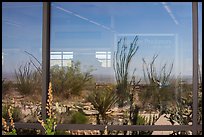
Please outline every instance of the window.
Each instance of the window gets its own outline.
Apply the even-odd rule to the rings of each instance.
[[[23,110],[26,115],[33,112],[41,112],[35,109],[42,105],[43,119],[46,114],[45,105],[48,80],[52,82],[53,93],[54,97],[54,108],[59,115],[57,115],[59,123],[56,130],[90,130],[96,134],[108,134],[102,131],[107,127],[108,133],[113,134],[139,135],[141,134],[154,135],[185,134],[189,135],[194,134],[202,134],[202,108],[200,91],[202,91],[201,80],[196,78],[196,68],[199,67],[199,78],[202,76],[202,53],[200,49],[202,49],[201,15],[202,3],[198,3],[198,20],[194,17],[197,9],[195,3],[185,2],[186,3],[162,2],[127,2],[123,3],[119,2],[70,2],[66,3],[60,2],[51,2],[51,15],[49,11],[49,3],[43,3],[43,13],[44,17],[42,21],[42,3],[3,3],[2,35],[2,68],[3,104],[7,104],[6,102],[9,91],[13,91],[16,100],[22,97],[25,104]],[[33,117],[29,120],[24,117],[25,123],[16,123],[16,127],[20,128],[25,127],[37,128],[43,130],[38,122]],[[196,41],[195,33],[199,31],[199,66],[196,63]],[[22,76],[29,80],[27,83],[18,78]],[[38,103],[40,93],[42,92],[42,104]],[[198,98],[196,95],[197,89],[194,87],[199,86],[198,93]],[[195,21],[198,21],[198,31],[196,27]],[[26,95],[19,97],[17,93]],[[43,25],[43,33],[40,31]],[[47,24],[41,25],[42,22]],[[51,19],[49,22],[49,15]]]
[[[96,52],[96,58],[97,58],[100,63],[101,61],[101,66],[106,68],[107,67],[111,67],[111,52]]]

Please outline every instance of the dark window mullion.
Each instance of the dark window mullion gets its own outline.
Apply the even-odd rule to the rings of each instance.
[[[46,106],[48,95],[47,95],[49,84],[50,61],[50,16],[51,18],[50,11],[51,13],[50,6],[50,2],[43,2],[43,28],[42,33],[43,31],[42,42],[42,72],[43,70],[42,77],[42,112],[42,118],[45,122],[47,115],[46,110]]]
[[[192,128],[193,135],[196,135],[197,133],[198,121],[197,117],[198,113],[197,114],[198,110],[198,2],[192,2],[192,30],[193,34],[192,32],[193,42],[193,48],[192,46],[193,50],[193,116],[192,114],[193,118],[193,123],[191,124],[193,124]]]

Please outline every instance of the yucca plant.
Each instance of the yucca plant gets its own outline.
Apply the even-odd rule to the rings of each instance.
[[[90,94],[87,99],[94,107],[99,113],[97,116],[97,124],[101,124],[101,122],[99,116],[101,116],[103,124],[107,124],[107,117],[106,112],[118,101],[118,97],[115,92],[111,89],[106,87],[99,87],[101,88],[97,89]]]

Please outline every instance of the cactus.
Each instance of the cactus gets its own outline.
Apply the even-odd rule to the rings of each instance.
[[[123,107],[124,105],[124,101],[127,99],[128,95],[128,71],[130,62],[132,58],[136,53],[139,47],[137,44],[138,37],[136,36],[133,41],[130,45],[131,46],[127,47],[126,40],[126,38],[123,39],[123,43],[122,44],[122,39],[119,40],[117,46],[117,51],[114,53],[113,66],[115,74],[115,76],[117,83],[117,88],[116,92],[120,99],[119,102],[119,107]]]

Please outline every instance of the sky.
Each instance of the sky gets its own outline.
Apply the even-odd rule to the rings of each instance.
[[[59,2],[53,2],[51,9],[51,51],[56,52],[60,51],[69,52],[73,52],[73,60],[75,61],[79,60],[82,64],[82,69],[87,69],[90,65],[97,69],[92,73],[102,75],[115,75],[111,64],[109,67],[103,67],[103,62],[96,57],[96,52],[111,52],[111,63],[117,46],[117,41],[121,38],[126,37],[128,46],[137,34],[139,48],[130,65],[130,73],[135,67],[137,70],[136,74],[142,78],[142,58],[144,58],[150,62],[154,54],[159,54],[156,64],[158,69],[165,63],[169,64],[173,62],[174,66],[173,73],[176,75],[180,74],[186,76],[192,75],[192,12],[191,3],[185,2],[129,2],[112,2],[108,3],[102,2],[69,2],[65,3]],[[23,51],[27,51],[33,54],[41,63],[42,59],[42,3],[7,3],[3,2],[2,7],[2,68],[3,73],[13,73],[16,68],[30,59],[30,56]],[[202,30],[201,20],[202,20],[201,12],[199,12],[199,30]],[[199,9],[200,11],[203,5],[199,4]],[[202,45],[202,41],[200,40],[199,44]],[[199,36],[201,36],[202,32],[199,32]],[[201,56],[202,52],[198,55]]]

